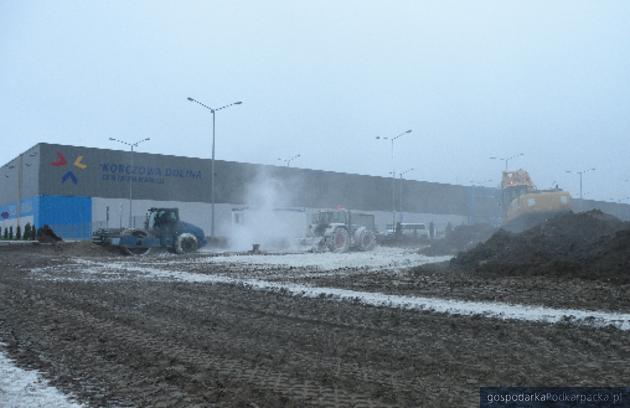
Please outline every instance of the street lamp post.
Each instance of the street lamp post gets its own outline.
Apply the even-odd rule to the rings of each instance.
[[[195,103],[210,111],[212,114],[212,147],[211,170],[211,239],[214,240],[215,236],[215,193],[214,195],[215,187],[214,176],[215,158],[216,120],[216,113],[217,111],[225,109],[234,105],[238,105],[242,104],[242,101],[238,101],[222,106],[218,108],[213,108],[191,97],[188,97],[187,100]]]
[[[415,168],[409,168],[399,173],[399,222],[403,222],[402,200],[403,194],[403,176],[415,170],[413,169]]]
[[[115,141],[121,143],[130,147],[130,162],[132,171],[133,171],[134,161],[134,147],[136,147],[142,143],[150,140],[150,138],[145,138],[133,143],[131,143],[111,137],[110,136],[109,141]],[[133,200],[133,186],[132,177],[133,176],[129,175],[129,228],[133,228],[133,216],[132,212]]]
[[[505,171],[508,171],[508,165],[509,161],[518,157],[520,157],[524,156],[524,153],[519,153],[512,156],[505,158],[504,158],[493,156],[488,159],[496,160],[500,160],[505,162]]]
[[[376,139],[379,140],[391,140],[391,148],[392,170],[391,174],[392,176],[392,227],[395,231],[396,217],[396,207],[395,203],[396,193],[396,177],[394,155],[394,142],[402,136],[411,133],[412,129],[403,132],[393,137],[383,137],[377,136]]]
[[[297,154],[287,159],[279,158],[277,160],[285,163],[287,167],[290,167],[291,162],[301,157],[301,154]]]
[[[597,170],[594,168],[589,168],[584,170],[576,171],[566,170],[566,173],[574,174],[578,174],[579,176],[579,192],[580,190],[579,197],[581,201],[583,197],[583,174]]]

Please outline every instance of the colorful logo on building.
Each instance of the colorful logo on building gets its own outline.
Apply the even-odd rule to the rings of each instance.
[[[63,174],[61,179],[61,183],[65,183],[69,180],[76,185],[78,184],[78,180],[71,166],[71,168]],[[58,167],[64,167],[68,165],[68,163],[63,153],[57,151],[57,160],[51,163],[50,162],[51,166]],[[80,170],[85,170],[87,167],[87,165],[83,163],[83,155],[78,155],[73,162],[73,166]]]

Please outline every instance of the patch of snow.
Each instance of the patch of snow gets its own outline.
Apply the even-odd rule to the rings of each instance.
[[[0,406],[4,407],[19,408],[79,408],[84,406],[75,402],[71,401],[69,397],[50,385],[41,377],[37,371],[27,370],[22,369],[16,366],[4,353],[0,352]]]
[[[492,302],[480,302],[440,298],[394,295],[337,288],[315,287],[302,284],[285,282],[274,282],[265,280],[229,277],[224,275],[193,273],[175,270],[168,270],[151,267],[133,266],[126,263],[104,263],[99,266],[92,261],[80,270],[85,275],[95,274],[101,279],[108,274],[117,279],[126,276],[131,279],[136,278],[143,279],[177,281],[197,283],[243,285],[253,290],[278,291],[298,296],[331,300],[360,302],[366,305],[397,308],[465,316],[476,315],[507,320],[518,320],[551,323],[568,323],[593,327],[613,326],[621,330],[630,330],[630,314],[590,310],[556,308]]]
[[[407,250],[399,248],[378,247],[371,251],[361,252],[333,253],[328,252],[320,253],[300,253],[257,255],[239,255],[206,257],[195,260],[196,263],[219,263],[264,266],[277,268],[279,266],[303,268],[309,268],[322,271],[327,271],[345,268],[390,269],[395,269],[411,267],[433,262],[439,262],[449,260],[451,256],[439,257],[429,257],[419,254],[414,250]],[[170,262],[176,264],[177,260]]]

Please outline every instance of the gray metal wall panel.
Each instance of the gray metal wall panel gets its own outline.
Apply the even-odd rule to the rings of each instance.
[[[18,195],[18,179],[21,179],[21,197],[24,199],[38,195],[40,158],[40,148],[37,144],[1,167],[0,168],[0,204],[11,202],[16,203]],[[20,166],[22,173],[20,176]]]
[[[209,196],[209,162],[199,159],[141,153],[134,153],[134,165],[131,166],[131,152],[113,150],[42,144],[41,149],[42,166],[40,188],[41,193],[47,195],[70,195],[108,197],[129,197],[129,177],[133,178],[133,198],[190,201],[207,201]],[[66,164],[56,166],[52,163],[59,163],[62,154]],[[64,179],[67,174],[72,174]]]
[[[25,152],[23,160],[31,165],[24,166],[23,197],[35,195],[72,195],[111,198],[127,198],[129,194],[129,176],[135,177],[133,199],[193,202],[210,202],[210,160],[143,153],[134,153],[134,168],[130,167],[130,155],[129,151],[89,148],[41,143]],[[216,186],[215,192],[216,202],[246,204],[249,186],[256,184],[262,175],[279,181],[286,193],[284,205],[298,207],[334,207],[338,205],[361,210],[392,211],[392,178],[224,161],[217,160],[215,164]],[[456,214],[470,217],[471,221],[493,220],[500,216],[497,188],[469,187],[409,180],[397,181],[397,186],[402,192],[402,201],[397,201],[397,208],[412,213]],[[17,194],[16,179],[4,167],[0,173],[0,201],[15,201]],[[587,204],[626,218],[630,217],[627,205],[594,201]],[[61,164],[58,153],[63,154],[66,164],[55,166],[51,163]]]
[[[592,200],[583,199],[583,200],[578,199],[574,199],[572,204],[574,211],[586,211],[594,209],[598,209],[604,212],[612,215],[626,221],[630,221],[630,205],[626,204],[609,202],[604,202]]]
[[[134,153],[134,166],[131,168],[130,153],[125,151],[45,144],[41,144],[41,193],[49,195],[72,195],[95,196],[107,198],[123,198],[129,195],[129,177],[135,177],[133,196],[138,199],[210,202],[210,160],[141,153]],[[248,186],[256,182],[262,175],[280,181],[288,193],[285,205],[303,207],[334,207],[338,205],[356,209],[390,211],[392,207],[392,182],[390,178],[224,161],[218,159],[215,163],[216,186],[215,195],[217,203],[247,203]],[[402,184],[403,194],[402,211],[444,214],[476,215],[492,217],[497,215],[496,189],[468,187],[404,180]],[[62,166],[52,166],[56,161],[59,165],[61,154],[67,163]],[[74,164],[77,158],[81,158],[78,164],[87,166],[83,169]]]

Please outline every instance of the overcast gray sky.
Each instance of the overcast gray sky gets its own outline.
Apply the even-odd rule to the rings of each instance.
[[[416,168],[407,178],[449,183],[497,185],[504,164],[488,157],[525,153],[509,166],[528,169],[538,187],[549,187],[555,181],[577,197],[579,178],[564,171],[598,168],[584,177],[585,197],[604,200],[630,197],[630,143],[630,1],[265,1],[0,1],[0,163],[4,163],[38,142],[46,142],[118,149],[108,136],[133,141],[146,137],[153,138],[139,150],[156,153],[203,157],[211,156],[211,115],[185,98],[191,96],[215,107],[241,99],[244,104],[217,113],[217,159],[273,164],[299,153],[303,155],[292,164],[299,167],[385,176],[391,168],[390,145],[375,136],[393,136],[409,128],[414,131],[395,141],[396,169]]]

